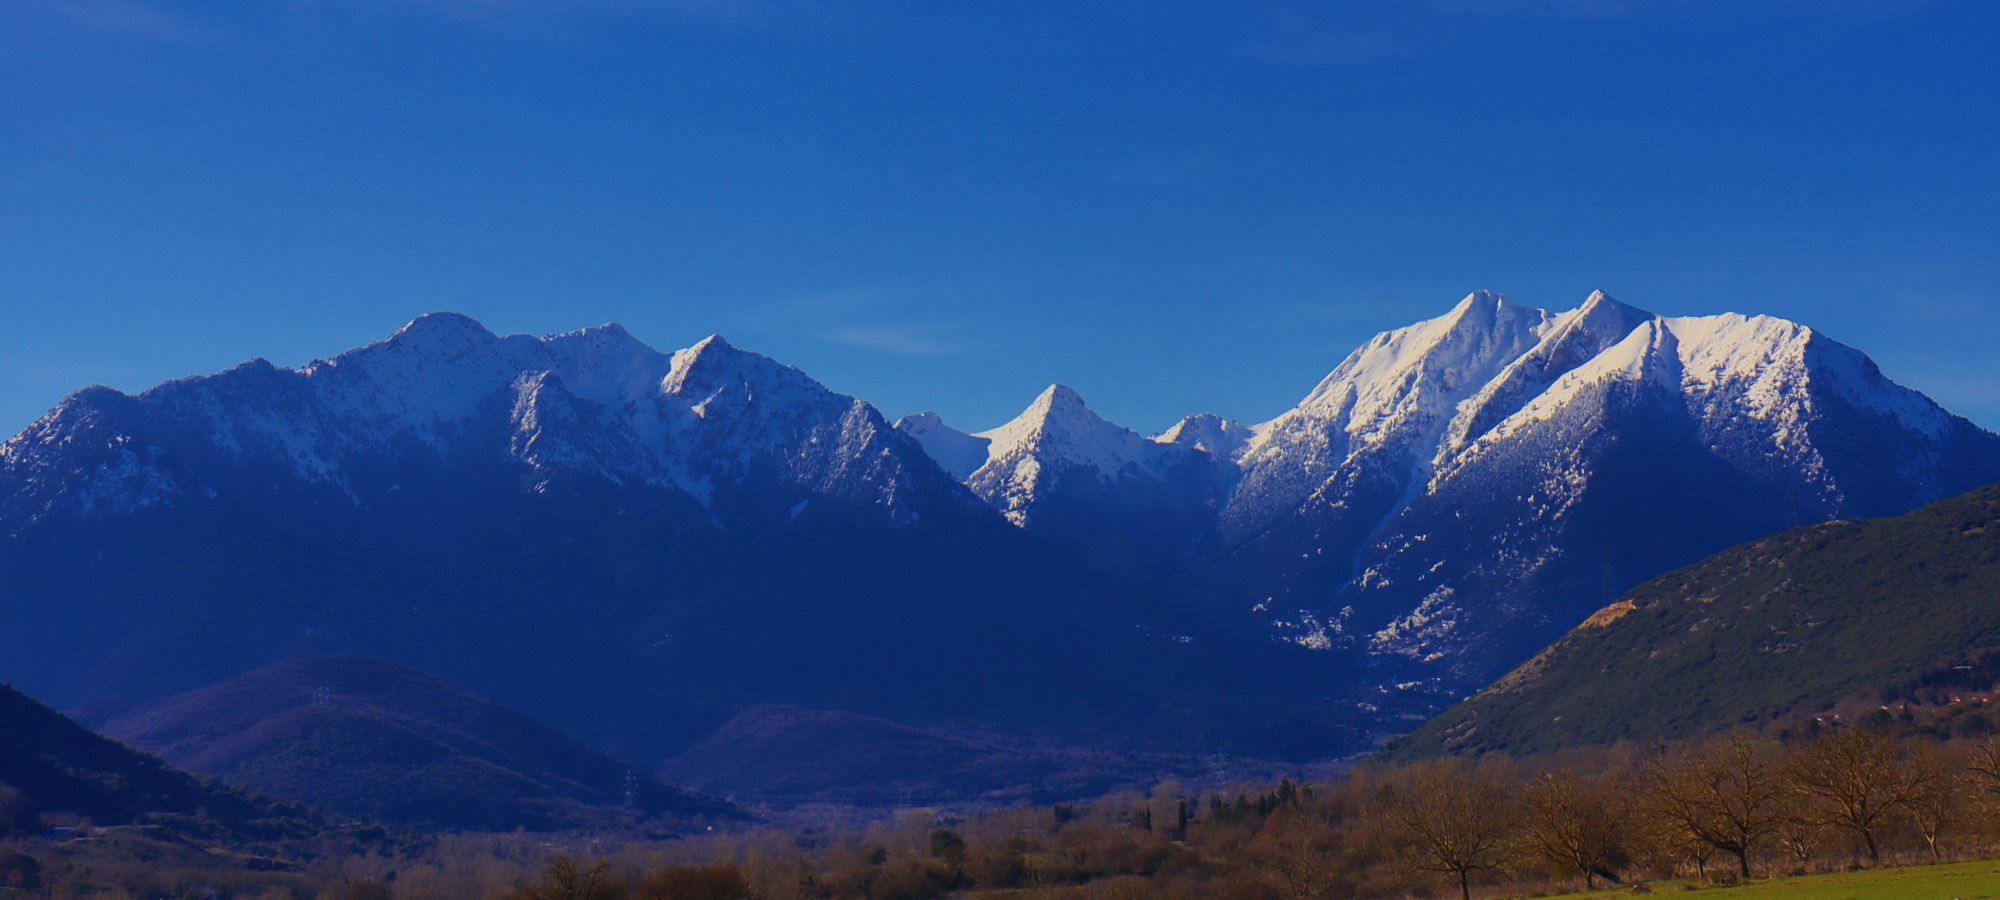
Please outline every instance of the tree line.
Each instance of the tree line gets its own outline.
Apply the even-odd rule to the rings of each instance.
[[[2000,856],[2000,739],[1940,740],[1933,733],[1870,719],[1863,724],[1785,733],[1784,740],[1739,732],[1701,741],[1577,751],[1537,759],[1445,758],[1407,764],[1367,762],[1331,782],[1237,790],[1197,789],[1171,782],[1086,802],[962,811],[908,810],[886,819],[838,824],[805,817],[779,818],[764,828],[662,840],[514,835],[447,835],[417,850],[327,856],[291,871],[223,874],[198,867],[170,877],[148,866],[146,894],[173,896],[198,888],[204,896],[345,900],[479,896],[512,900],[783,900],[961,896],[1115,898],[1459,897],[1537,894],[1670,879],[1722,882],[1878,865]],[[63,896],[60,883],[120,883],[105,859],[78,859],[0,845],[0,879]]]
[[[719,845],[704,864],[730,866],[746,898],[907,898],[995,892],[1001,896],[1294,898],[1516,895],[1670,879],[1715,882],[1994,854],[2000,842],[2000,740],[1943,741],[1874,724],[1825,728],[1783,741],[1740,732],[1700,741],[1586,751],[1533,760],[1445,758],[1403,765],[1365,764],[1331,783],[1251,792],[1191,792],[1169,782],[1149,792],[1110,795],[1090,803],[1002,810],[935,822],[915,813],[899,824],[764,845]],[[628,896],[710,897],[724,894],[624,894],[616,884],[594,895],[523,888],[523,900],[612,900]]]

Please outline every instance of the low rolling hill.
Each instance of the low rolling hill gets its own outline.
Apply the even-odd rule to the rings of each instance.
[[[317,815],[295,804],[280,803],[195,776],[90,731],[43,704],[8,687],[0,686],[0,835],[40,831],[51,820],[83,819],[99,826],[153,825],[184,838],[227,838],[234,841],[297,837],[317,832],[324,824]]]
[[[1275,781],[1281,777],[1331,776],[1340,763],[1301,764],[1200,754],[1151,753],[1124,748],[1080,746],[1026,736],[968,729],[924,728],[844,712],[765,705],[745,711],[687,751],[661,764],[663,777],[714,792],[747,805],[784,809],[819,805],[869,807],[979,803],[1053,803],[1097,796],[1116,790],[1146,790],[1164,778],[1207,780],[1223,765],[1236,778]]]
[[[663,784],[644,771],[593,750],[532,719],[435,676],[389,662],[355,657],[312,657],[283,660],[213,686],[165,698],[123,712],[99,724],[104,733],[157,753],[177,765],[243,786],[386,822],[456,830],[555,830],[665,819],[686,821],[741,818],[743,814],[725,802]]]
[[[1690,737],[1803,712],[1905,683],[2000,643],[2000,485],[1992,485],[1889,519],[1808,526],[1740,546],[1641,585],[1493,684],[1391,746],[1391,756],[1410,758],[1446,752],[1528,754],[1582,745]]]

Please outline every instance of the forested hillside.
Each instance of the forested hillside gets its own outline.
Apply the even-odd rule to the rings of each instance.
[[[1860,695],[1892,702],[1937,672],[1972,671],[1976,652],[2000,644],[2000,485],[1982,488],[1897,517],[1865,522],[1838,522],[1797,529],[1738,547],[1641,585],[1487,689],[1428,723],[1393,748],[1393,756],[1411,758],[1440,753],[1535,753],[1571,746],[1694,736],[1808,711]],[[1963,688],[1984,693],[1991,679]]]

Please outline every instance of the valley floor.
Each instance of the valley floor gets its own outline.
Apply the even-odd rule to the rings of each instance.
[[[1766,898],[1802,898],[1808,900],[1970,900],[2000,898],[2000,860],[1990,859],[1946,864],[1902,866],[1823,875],[1760,879],[1736,885],[1710,886],[1679,882],[1652,882],[1646,886],[1654,895],[1671,896],[1699,890],[1700,896],[1731,900],[1762,900]],[[1631,897],[1635,892],[1631,885],[1590,892],[1560,895],[1565,898]]]

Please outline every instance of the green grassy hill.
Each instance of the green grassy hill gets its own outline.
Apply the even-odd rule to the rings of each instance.
[[[2000,486],[1996,484],[1891,519],[1826,524],[1797,529],[1735,548],[1643,584],[1604,609],[1510,674],[1390,746],[1391,757],[1407,759],[1445,752],[1530,754],[1583,745],[1689,737],[1820,708],[1831,702],[1899,685],[2000,643]]]

